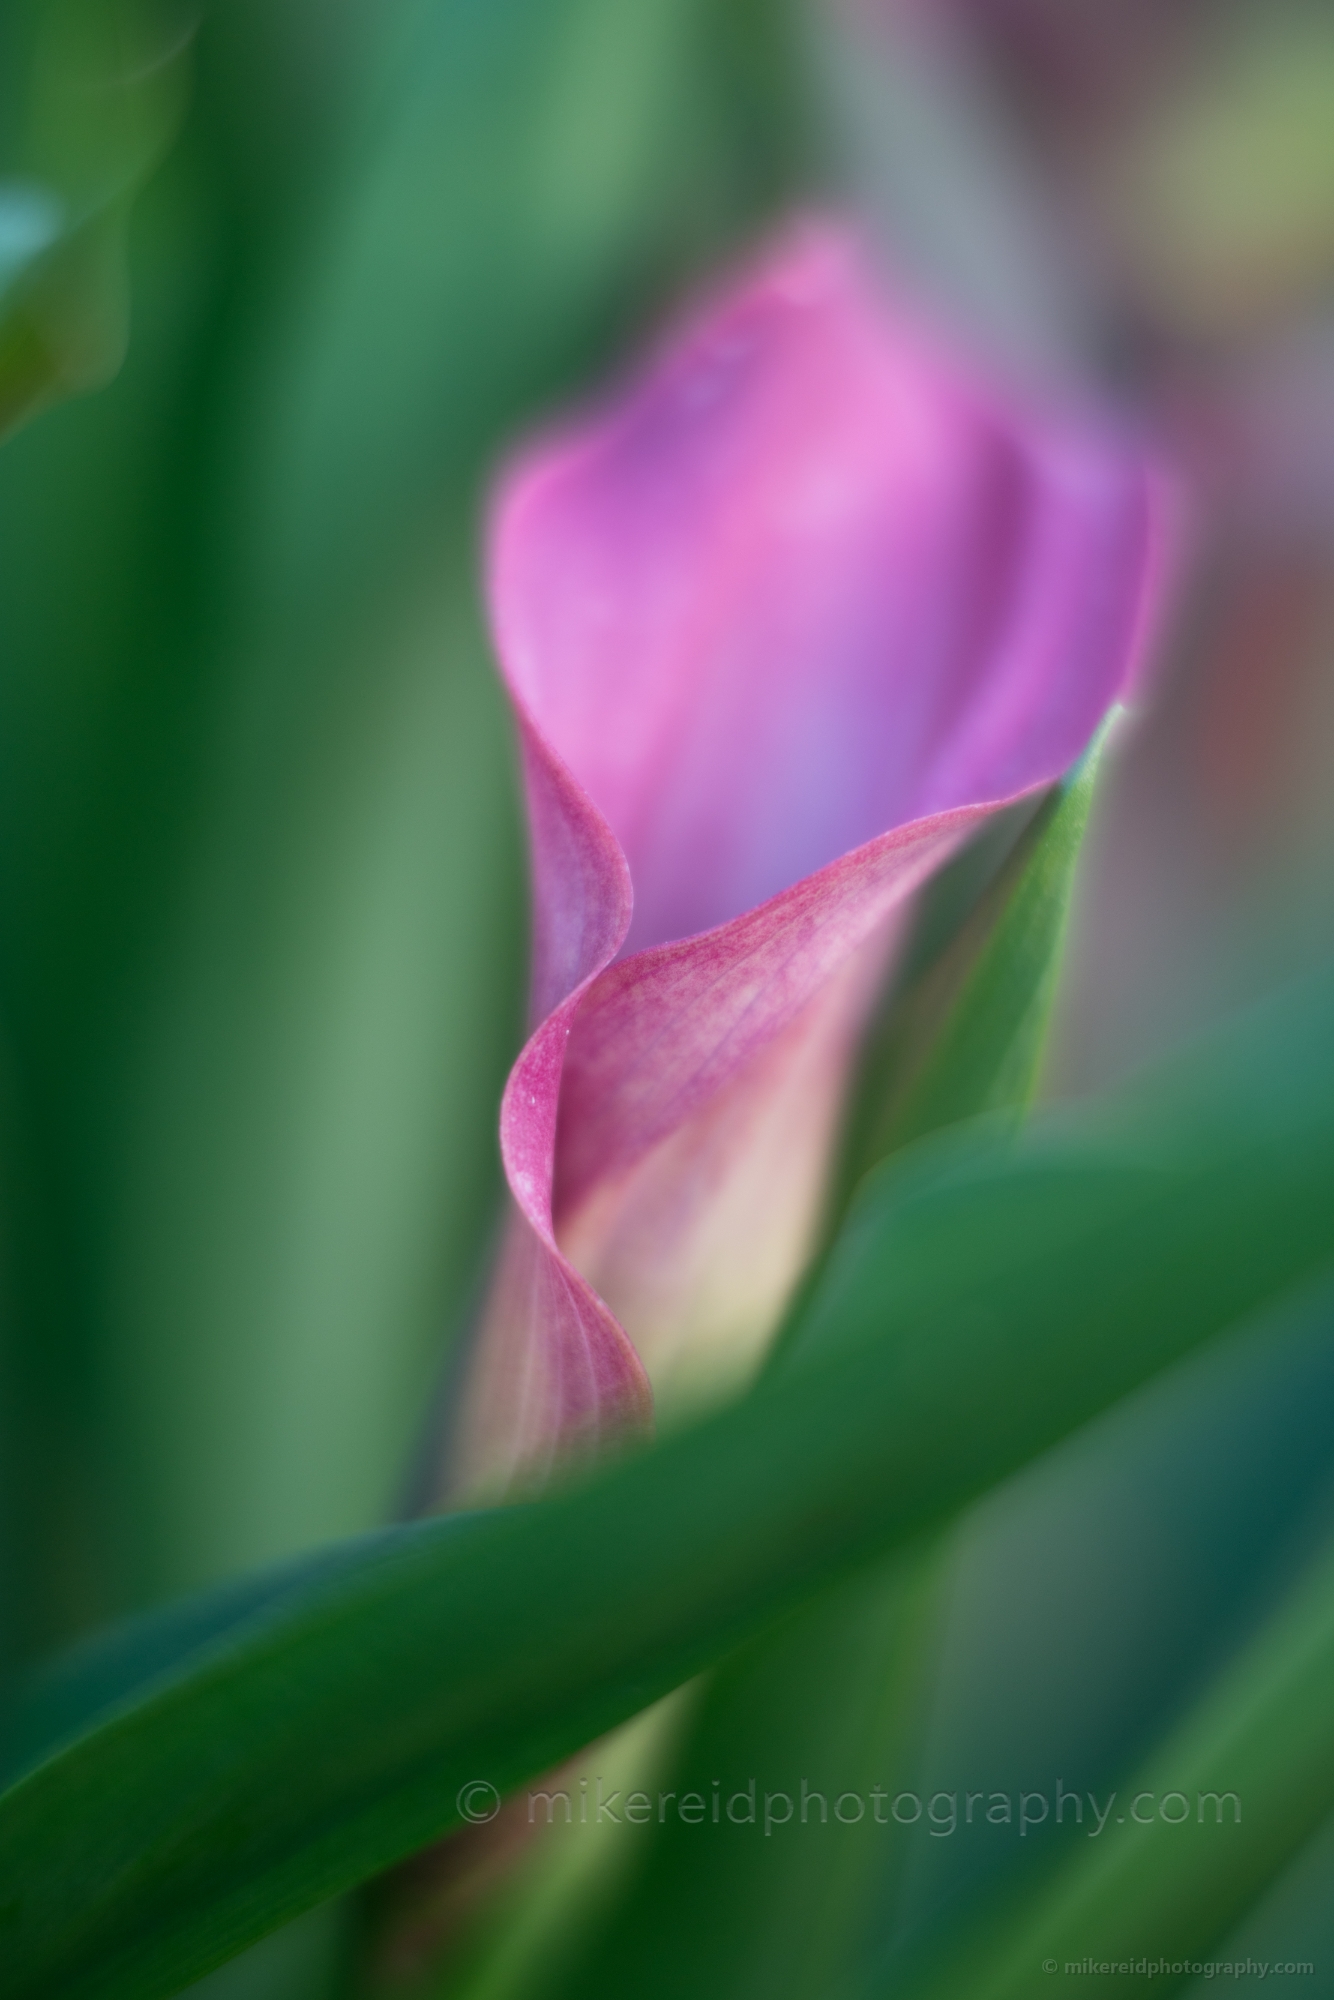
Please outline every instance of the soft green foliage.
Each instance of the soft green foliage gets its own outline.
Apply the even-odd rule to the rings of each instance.
[[[1142,1957],[1197,1960],[1218,1954],[1241,1909],[1247,1909],[1325,1824],[1334,1796],[1334,1732],[1328,1694],[1334,1663],[1334,1566],[1326,1547],[1269,1623],[1141,1769],[1130,1773],[1116,1797],[1117,1813],[1096,1848],[1084,1843],[1038,1889],[977,1926],[964,1951],[904,1986],[915,1998],[939,2000],[964,1988],[984,2000],[1013,2000],[1042,1991],[1042,1960]],[[1140,1990],[1143,1974],[1106,1977],[1107,1990],[1118,1995]],[[1186,1982],[1164,1978],[1168,1992]]]
[[[37,22],[23,167],[32,175],[0,186],[0,438],[50,402],[100,386],[113,377],[123,358],[129,329],[125,234],[133,198],[161,156],[179,119],[183,85],[183,37],[132,4],[105,5],[96,0],[57,0]]]
[[[1139,1088],[1083,1113],[1043,1116],[1020,1138],[963,1128],[891,1162],[866,1189],[781,1370],[738,1405],[569,1491],[526,1506],[395,1530],[350,1552],[334,1574],[306,1580],[148,1684],[14,1786],[0,1806],[8,1976],[15,1995],[162,1994],[263,1930],[442,1832],[456,1817],[458,1787],[483,1775],[502,1789],[521,1783],[639,1709],[853,1565],[904,1545],[1179,1357],[1319,1272],[1334,1256],[1327,1188],[1334,1165],[1334,1069],[1330,1065],[1328,980],[1270,1007]]]
[[[499,1185],[494,1108],[522,1023],[523,888],[512,751],[476,604],[476,521],[495,456],[537,409],[594,381],[622,340],[777,198],[797,152],[781,15],[753,0],[661,0],[629,12],[616,0],[226,3],[161,30],[174,62],[144,71],[142,98],[184,117],[176,143],[138,193],[127,250],[135,334],[115,384],[28,423],[0,458],[0,970],[6,1087],[12,1447],[4,1453],[12,1545],[9,1643],[32,1652],[125,1608],[383,1521],[401,1505],[427,1408],[484,1267]],[[4,76],[18,142],[5,170],[58,191],[71,218],[100,194],[122,225],[151,153],[141,147],[114,186],[96,180],[92,129],[51,86],[69,45],[116,43],[138,19],[116,0],[7,11]]]

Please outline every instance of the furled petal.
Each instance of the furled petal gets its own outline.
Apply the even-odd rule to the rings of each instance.
[[[460,1443],[464,1479],[507,1468],[648,1413],[647,1377],[689,1349],[755,1351],[804,1258],[848,1057],[905,899],[985,816],[1056,779],[1078,755],[1132,673],[1156,566],[1155,482],[1138,454],[1098,429],[1006,408],[972,382],[881,289],[853,233],[831,222],[803,222],[668,340],[643,373],[602,409],[535,444],[501,483],[493,524],[490,591],[501,665],[520,721],[534,858],[536,1030],[512,1072],[502,1111],[502,1148],[516,1213],[484,1325]]]

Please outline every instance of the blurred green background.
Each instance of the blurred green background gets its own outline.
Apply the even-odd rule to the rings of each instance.
[[[510,741],[478,607],[477,542],[488,473],[517,432],[621,362],[674,298],[793,200],[852,200],[956,338],[1031,392],[1103,395],[1156,436],[1186,495],[1183,578],[1145,714],[1117,748],[1096,821],[1047,1087],[1070,1094],[1106,1079],[1330,949],[1334,820],[1334,21],[1315,3],[880,5],[862,0],[219,0],[195,10],[108,0],[10,0],[0,16],[0,654],[0,1179],[3,1649],[14,1667],[116,1616],[397,1515],[488,1256],[498,1199],[496,1100],[523,1025],[523,846]],[[1150,1395],[974,1513],[914,1616],[931,1639],[902,1767],[1006,1782],[1124,1769],[1246,1637],[1327,1515],[1334,1367],[1326,1312],[1314,1312]],[[666,1854],[583,1950],[570,1990],[840,1993],[794,1912],[815,1886],[739,1880]],[[992,1886],[943,1843],[864,1891],[867,1962],[889,1967]],[[310,1923],[214,1978],[217,1993],[332,1992],[341,1978],[326,1929]],[[756,1667],[772,1742],[830,1711],[828,1626]],[[743,1666],[709,1692],[698,1746],[762,1702]],[[854,1602],[833,1611],[880,1694],[884,1649]],[[1320,1874],[1275,1919],[1293,1939],[1317,1921]]]
[[[35,417],[0,460],[6,1219],[11,1644],[43,1647],[121,1609],[383,1518],[395,1509],[451,1333],[482,1265],[496,1193],[495,1103],[521,1023],[523,900],[511,750],[478,619],[474,561],[479,492],[494,455],[519,424],[590,376],[691,265],[744,227],[786,170],[781,63],[757,8],[533,0],[521,6],[222,5],[193,20],[72,3],[5,10],[6,164],[12,205],[49,190],[69,231],[103,230],[98,279],[50,309],[114,321],[128,292],[132,335],[113,385]]]

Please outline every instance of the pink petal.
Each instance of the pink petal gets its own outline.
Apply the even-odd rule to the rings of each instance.
[[[594,1435],[648,1410],[647,1382],[635,1347],[589,1279],[605,1270],[635,1327],[633,1267],[702,1226],[701,1187],[716,1201],[751,1174],[765,1094],[782,1090],[781,1048],[806,1065],[811,1144],[823,1151],[869,980],[903,901],[984,816],[1053,781],[1075,760],[1132,674],[1158,564],[1157,489],[1140,455],[1099,429],[1004,407],[957,368],[880,288],[852,232],[832,222],[803,222],[668,339],[644,371],[602,409],[537,443],[504,478],[492,523],[491,603],[502,668],[521,721],[534,857],[536,1030],[510,1078],[501,1117],[502,1151],[519,1215],[480,1345],[479,1383],[465,1420],[474,1464],[513,1465],[574,1430]],[[789,1225],[775,1269],[799,1257],[801,1231]]]

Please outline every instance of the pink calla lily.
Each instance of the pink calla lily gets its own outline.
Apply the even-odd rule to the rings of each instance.
[[[532,841],[535,916],[534,1029],[505,1090],[500,1139],[515,1212],[482,1326],[457,1449],[459,1484],[540,1466],[560,1445],[648,1419],[650,1384],[744,1369],[762,1346],[807,1255],[848,1063],[907,898],[989,814],[1061,777],[1135,673],[1161,543],[1154,476],[1140,453],[1102,428],[1007,406],[973,379],[885,292],[854,232],[831,220],[799,223],[667,338],[643,371],[605,405],[521,453],[501,483],[491,528],[490,601],[501,666],[519,723]]]

